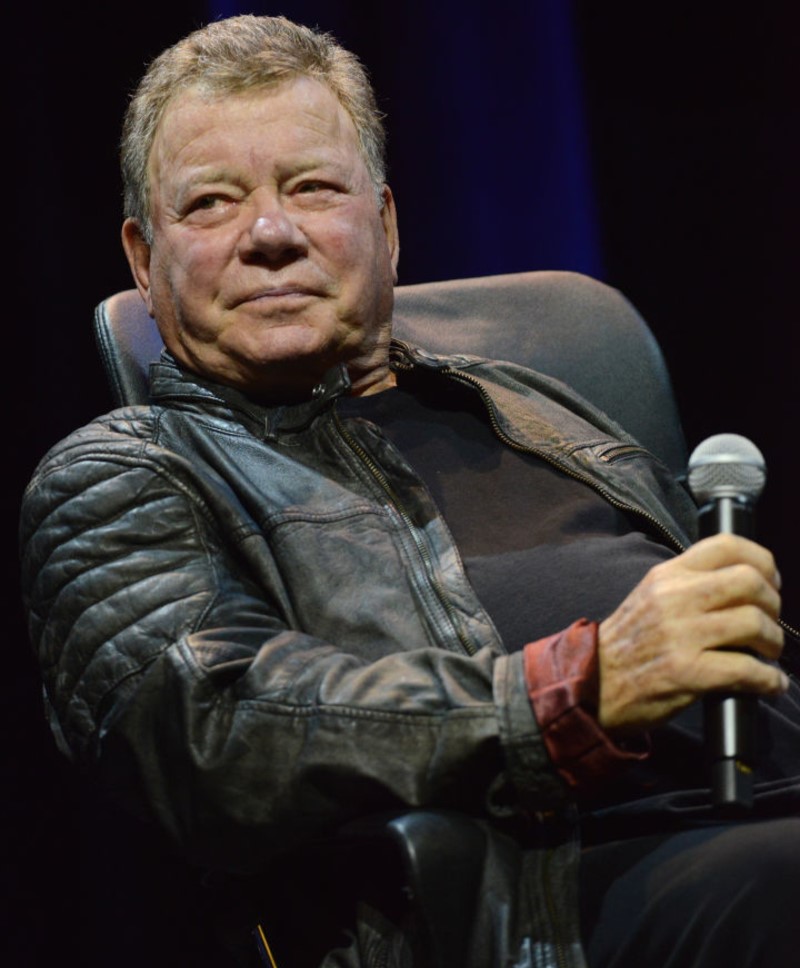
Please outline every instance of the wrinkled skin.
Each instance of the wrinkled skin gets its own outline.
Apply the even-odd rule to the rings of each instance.
[[[764,548],[744,538],[720,534],[697,543],[679,557],[655,566],[599,629],[600,692],[599,721],[610,732],[623,732],[660,723],[708,691],[752,692],[767,695],[786,691],[789,681],[781,670],[750,655],[729,648],[747,648],[767,659],[778,659],[783,645],[783,632],[777,621],[780,608],[780,579],[772,555]]]
[[[136,221],[126,219],[121,236],[135,280],[168,348],[181,364],[205,377],[235,386],[257,399],[282,401],[306,396],[328,368],[339,361],[347,363],[356,392],[369,392],[393,384],[387,361],[398,250],[395,208],[389,187],[383,186],[380,202],[362,155],[353,122],[327,86],[300,76],[273,89],[213,100],[191,90],[178,95],[167,109],[156,134],[150,161],[153,241],[148,245]]]

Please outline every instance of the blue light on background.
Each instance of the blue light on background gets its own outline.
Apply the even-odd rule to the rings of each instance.
[[[495,3],[412,0],[385,10],[339,0],[289,0],[281,5],[213,0],[208,13],[211,20],[240,13],[276,14],[329,31],[360,56],[372,76],[386,120],[389,139],[389,179],[398,203],[402,243],[401,283],[538,269],[570,269],[603,278],[603,271],[575,35],[569,3],[562,0],[499,0]]]

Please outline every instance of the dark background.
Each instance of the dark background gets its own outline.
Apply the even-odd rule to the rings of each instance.
[[[765,455],[770,475],[759,513],[760,536],[775,550],[785,581],[786,619],[798,626],[795,473],[797,387],[798,61],[798,33],[790,2],[764,5],[627,3],[542,0],[376,4],[287,1],[280,5],[250,4],[246,12],[280,13],[332,31],[368,64],[388,119],[390,174],[401,216],[401,283],[532,269],[574,269],[596,275],[622,290],[647,318],[668,359],[690,449],[710,434],[729,430],[750,437]],[[43,726],[37,680],[27,643],[17,584],[16,529],[20,492],[48,445],[111,405],[89,327],[93,308],[106,294],[131,285],[118,241],[121,208],[115,146],[128,93],[150,57],[211,16],[238,8],[174,0],[100,12],[19,10],[4,15],[6,221],[5,418],[12,443],[2,490],[7,566],[6,686],[0,703],[5,777],[2,818],[3,946],[11,949],[8,966],[51,966],[79,953],[85,965],[114,965],[114,945],[131,946],[151,915],[141,899],[126,898],[126,859],[134,847],[96,825]],[[106,839],[88,861],[81,846],[99,830]],[[162,900],[174,886],[169,879],[151,887]],[[118,899],[127,900],[129,916],[120,922]]]

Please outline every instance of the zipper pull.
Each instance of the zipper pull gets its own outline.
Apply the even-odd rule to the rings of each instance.
[[[275,439],[280,432],[297,432],[305,429],[313,422],[314,418],[331,404],[335,399],[349,391],[351,382],[345,363],[339,363],[326,372],[321,382],[313,388],[310,400],[301,404],[273,408],[266,416],[264,422],[264,434],[266,439]]]

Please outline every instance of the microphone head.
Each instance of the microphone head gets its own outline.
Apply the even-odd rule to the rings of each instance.
[[[723,433],[708,438],[699,444],[692,453],[688,465],[688,487],[698,506],[723,497],[733,498],[750,503],[755,502],[763,490],[766,478],[766,465],[760,450],[748,439],[737,434]]]

